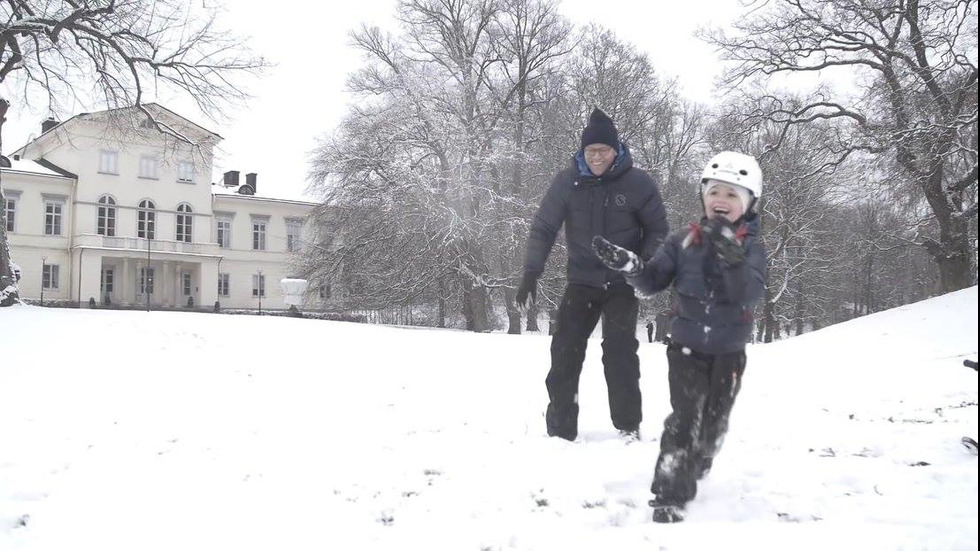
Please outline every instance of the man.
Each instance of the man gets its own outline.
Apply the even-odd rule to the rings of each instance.
[[[603,359],[612,423],[627,440],[638,440],[642,414],[636,332],[638,300],[620,272],[606,268],[592,250],[592,237],[600,236],[635,253],[644,260],[652,257],[668,233],[665,210],[656,182],[648,173],[633,167],[629,148],[620,142],[613,120],[596,107],[582,133],[581,146],[570,166],[555,176],[533,220],[529,234],[523,279],[518,288],[516,299],[519,307],[536,298],[536,287],[559,230],[564,223],[568,252],[567,285],[557,314],[557,328],[551,343],[551,368],[546,380],[550,400],[546,414],[547,434],[574,441],[578,432],[578,384],[589,337],[601,316],[603,320]]]

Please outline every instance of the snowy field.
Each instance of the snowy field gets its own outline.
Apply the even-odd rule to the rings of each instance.
[[[664,346],[641,344],[645,418],[642,442],[626,445],[609,422],[598,339],[591,343],[582,380],[580,436],[574,444],[544,436],[549,338],[399,328],[273,317],[46,309],[26,306],[0,309],[0,548],[4,550],[472,550],[843,549],[976,550],[978,546],[978,460],[961,445],[961,436],[977,437],[977,374],[961,362],[977,358],[977,287],[768,345],[751,346],[743,391],[735,407],[728,441],[681,525],[654,525],[646,505],[662,420],[668,411]]]

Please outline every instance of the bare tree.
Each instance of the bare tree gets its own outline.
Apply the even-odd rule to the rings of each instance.
[[[370,64],[350,78],[350,88],[366,100],[347,117],[341,139],[327,142],[314,155],[311,179],[329,204],[373,208],[376,238],[368,239],[362,223],[335,226],[348,236],[337,248],[322,247],[328,260],[310,269],[338,272],[344,265],[337,259],[358,257],[345,271],[369,257],[386,258],[391,270],[399,270],[402,282],[413,282],[411,290],[387,296],[389,301],[405,301],[434,290],[441,302],[454,301],[465,315],[468,328],[479,331],[490,330],[489,291],[506,283],[492,276],[486,244],[495,228],[487,206],[493,198],[489,157],[492,152],[493,137],[501,118],[493,98],[492,78],[501,60],[489,41],[490,26],[499,11],[495,1],[402,0],[397,9],[405,33],[396,38],[384,36],[378,29],[366,28],[352,35],[354,44],[368,56]],[[397,266],[398,250],[411,251],[420,261]],[[363,151],[377,151],[373,159],[362,160]]]
[[[0,179],[0,307],[10,306],[19,300],[19,294],[13,268],[11,262],[7,238],[6,203],[4,199],[2,187],[2,179]],[[2,151],[2,128],[10,102],[0,96],[0,151]]]
[[[706,32],[703,36],[736,63],[725,79],[728,85],[736,89],[749,80],[765,79],[773,75],[811,73],[844,69],[864,88],[858,95],[822,90],[801,105],[789,107],[776,97],[759,114],[785,128],[827,120],[838,121],[841,135],[833,142],[842,156],[858,150],[893,158],[917,191],[914,197],[926,201],[934,227],[932,235],[919,235],[918,244],[926,248],[938,266],[943,292],[970,286],[975,280],[970,224],[976,217],[977,153],[975,148],[977,127],[976,0],[886,0],[878,2],[859,0],[778,0],[736,23],[734,33]]]
[[[392,38],[372,28],[353,34],[354,44],[367,54],[369,64],[349,78],[350,88],[361,97],[333,138],[324,141],[312,160],[311,180],[326,200],[319,214],[325,240],[307,253],[305,273],[316,279],[337,279],[348,285],[358,281],[358,291],[347,295],[346,308],[358,308],[434,300],[462,311],[470,329],[483,330],[492,323],[493,301],[501,298],[510,333],[520,332],[520,315],[513,303],[514,284],[522,264],[529,222],[555,171],[566,167],[577,148],[584,118],[596,104],[610,111],[641,164],[660,164],[666,170],[681,171],[697,143],[703,111],[682,104],[672,81],[661,81],[646,57],[601,28],[591,26],[575,37],[551,0],[446,1],[416,0],[398,4],[403,33]],[[566,251],[558,240],[539,285],[539,304],[551,310],[564,287]],[[537,309],[527,311],[528,330],[537,330]]]
[[[785,126],[758,115],[760,105],[766,105],[771,96],[760,91],[754,95],[762,99],[732,97],[722,107],[722,112],[710,129],[706,138],[714,150],[731,149],[748,152],[759,158],[765,177],[764,192],[755,210],[761,214],[762,237],[767,249],[766,297],[762,304],[759,339],[768,342],[778,338],[784,327],[795,326],[799,332],[812,323],[813,314],[822,309],[821,298],[826,276],[833,268],[837,255],[826,247],[833,225],[830,206],[835,199],[842,180],[842,164],[846,157],[826,144],[833,143],[837,131],[835,123],[824,121],[808,125]],[[784,102],[791,107],[800,103],[798,98],[789,98]]]
[[[0,4],[0,87],[25,102],[39,96],[55,112],[64,110],[62,106],[76,103],[101,105],[109,108],[135,106],[141,113],[140,120],[131,121],[133,125],[149,119],[164,134],[193,145],[193,140],[178,129],[155,117],[152,111],[142,107],[160,92],[176,92],[195,101],[203,113],[213,118],[221,115],[223,107],[247,97],[237,81],[239,76],[254,73],[266,65],[262,59],[252,56],[240,41],[216,26],[216,10],[200,8],[178,0],[68,0],[57,2],[42,0],[8,0]],[[11,288],[12,277],[7,254],[6,235],[3,231],[0,241],[0,290]],[[17,292],[6,291],[2,303],[9,304],[16,300]]]
[[[570,133],[577,139],[581,124],[595,106],[600,106],[615,122],[623,140],[631,145],[638,162],[646,168],[658,169],[666,157],[663,151],[664,139],[673,123],[671,110],[679,99],[675,81],[661,79],[646,55],[639,52],[631,44],[621,41],[609,30],[592,25],[583,30],[573,58],[569,61],[567,69],[572,90],[580,110],[568,128]]]
[[[502,60],[501,69],[503,87],[498,99],[503,115],[502,127],[510,130],[498,140],[499,162],[503,171],[510,173],[510,179],[504,178],[496,190],[503,200],[496,202],[498,227],[503,229],[495,245],[501,276],[509,279],[512,284],[504,288],[504,303],[508,318],[508,333],[517,334],[521,332],[520,313],[514,304],[514,291],[520,270],[531,213],[526,199],[543,179],[540,173],[541,126],[534,123],[540,119],[541,112],[555,97],[549,97],[545,79],[555,71],[558,61],[572,51],[567,38],[572,30],[569,22],[557,15],[557,3],[537,0],[504,0],[494,26],[495,44]],[[537,330],[537,306],[535,302],[527,313],[528,330]]]

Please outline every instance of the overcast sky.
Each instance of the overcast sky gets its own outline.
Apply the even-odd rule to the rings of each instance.
[[[357,0],[340,4],[284,0],[277,2],[274,16],[251,0],[226,0],[223,21],[234,32],[249,37],[248,46],[276,65],[250,87],[253,98],[246,107],[231,113],[231,120],[212,122],[189,105],[173,102],[165,105],[223,136],[215,162],[213,182],[226,170],[258,173],[259,194],[285,198],[304,199],[309,152],[315,147],[317,138],[325,135],[341,121],[350,98],[345,91],[346,76],[364,63],[360,55],[349,47],[348,32],[363,23],[397,31],[393,17],[396,0]],[[742,10],[740,0],[691,0],[676,2],[641,0],[563,0],[559,11],[578,26],[593,22],[602,25],[650,56],[653,66],[665,76],[678,76],[686,97],[709,102],[713,92],[712,83],[720,68],[712,48],[691,36],[699,25],[725,25]],[[37,133],[47,112],[29,112],[18,106],[14,98],[4,129],[4,153],[19,147]]]

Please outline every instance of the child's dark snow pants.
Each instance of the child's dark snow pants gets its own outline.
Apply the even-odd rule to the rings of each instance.
[[[638,301],[631,286],[620,282],[606,289],[573,284],[567,287],[558,311],[558,327],[551,344],[552,363],[546,382],[550,400],[546,414],[547,434],[570,440],[576,439],[579,407],[577,399],[579,383],[589,337],[601,316],[603,320],[602,341],[604,372],[608,390],[609,405],[613,424],[618,430],[637,431],[642,418],[639,361],[637,353],[639,343],[635,336],[638,313]]]
[[[682,506],[693,499],[697,491],[697,481],[706,473],[719,450],[728,428],[729,417],[740,387],[745,365],[745,350],[724,354],[702,354],[675,343],[667,348],[670,396],[673,411],[666,419],[661,441],[661,448],[651,489],[660,503]]]

